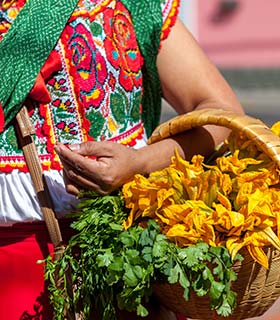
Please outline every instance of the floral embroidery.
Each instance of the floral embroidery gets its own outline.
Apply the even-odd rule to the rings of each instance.
[[[51,103],[45,105],[34,103],[29,112],[36,131],[35,142],[44,169],[61,169],[61,164],[54,150],[54,144],[58,141],[65,143],[78,143],[89,140],[108,140],[121,143],[132,147],[145,138],[145,133],[141,117],[142,81],[142,74],[141,69],[143,61],[137,42],[130,14],[120,0],[80,0],[78,5],[68,22],[55,48],[61,58],[62,69],[51,77],[46,84],[52,99]],[[0,136],[0,171],[9,172],[16,168],[22,171],[27,171],[27,169],[22,152],[18,146],[14,130],[11,125]],[[175,20],[179,0],[162,0],[163,22],[164,20],[162,41],[166,37]],[[0,10],[0,41],[7,30],[24,4],[26,0],[19,0],[11,12]]]
[[[66,81],[65,79],[61,79],[58,81],[54,80],[56,79],[54,78],[50,80],[49,79],[48,84],[54,88],[54,90],[59,90],[63,92],[66,92],[67,91],[67,87],[65,86],[64,85]]]
[[[130,16],[128,12],[120,2],[118,2],[115,10],[109,9],[106,10],[107,15],[104,21],[104,29],[106,36],[104,43],[105,50],[109,61],[114,67],[120,69],[119,78],[119,82],[126,91],[131,91],[134,86],[138,88],[142,85],[141,70],[143,59],[140,53]]]
[[[62,36],[62,42],[65,42],[64,46],[70,48],[70,53],[68,50],[68,55],[73,72],[75,72],[76,83],[80,89],[81,99],[85,108],[94,107],[94,108],[99,107],[105,96],[104,87],[104,83],[107,76],[107,71],[105,59],[97,49],[96,47],[89,29],[81,22],[78,20],[66,26]]]

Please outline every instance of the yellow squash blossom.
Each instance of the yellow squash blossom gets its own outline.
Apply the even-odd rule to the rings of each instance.
[[[179,246],[189,246],[201,241],[205,242],[213,246],[226,246],[233,259],[241,249],[246,248],[255,261],[267,268],[268,263],[265,251],[265,246],[273,246],[280,251],[280,180],[279,169],[273,161],[242,134],[233,131],[227,142],[231,154],[218,157],[215,164],[205,164],[203,155],[195,155],[190,162],[181,158],[178,152],[172,157],[170,166],[162,170],[153,172],[147,177],[136,175],[133,180],[123,186],[123,194],[126,205],[131,211],[124,225],[126,229],[134,224],[140,224],[147,219],[153,219],[158,222],[162,232]],[[272,128],[280,136],[280,122]]]

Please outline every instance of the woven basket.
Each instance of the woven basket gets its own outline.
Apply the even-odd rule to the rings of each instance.
[[[208,297],[199,297],[192,292],[188,301],[183,298],[183,290],[179,284],[172,285],[168,284],[157,284],[154,288],[154,292],[160,302],[172,311],[193,319],[207,320],[214,319],[226,319],[233,320],[246,319],[259,316],[265,313],[280,296],[280,252],[272,247],[267,247],[266,252],[269,262],[269,266],[268,270],[263,267],[254,261],[244,248],[241,253],[245,259],[241,262],[236,262],[233,268],[237,275],[237,280],[232,283],[232,288],[237,294],[237,305],[232,315],[226,318],[217,316],[216,312],[209,309],[210,301]],[[150,138],[148,143],[153,143],[173,135],[183,132],[192,128],[210,124],[226,127],[233,130],[242,131],[250,140],[254,141],[257,147],[264,152],[280,167],[280,138],[273,133],[263,122],[259,120],[246,115],[239,115],[228,111],[222,110],[204,109],[175,117],[157,127]]]

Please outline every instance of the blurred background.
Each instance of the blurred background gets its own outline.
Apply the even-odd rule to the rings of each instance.
[[[221,72],[230,84],[241,102],[247,113],[262,120],[269,125],[280,119],[280,0],[213,0],[209,1],[201,0],[181,0],[180,17],[198,41],[208,56],[219,68]],[[174,115],[168,105],[164,103],[162,118],[163,121]]]
[[[209,1],[203,0],[181,0],[180,17],[198,41],[208,56],[218,67],[221,72],[230,84],[241,102],[247,114],[260,119],[269,126],[280,119],[280,0],[213,0]],[[251,320],[280,320],[280,299],[264,315]],[[164,101],[163,105],[162,122],[176,114]]]

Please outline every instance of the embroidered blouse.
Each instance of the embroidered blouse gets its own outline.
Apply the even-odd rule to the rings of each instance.
[[[52,101],[46,104],[40,103],[33,100],[30,109],[30,116],[36,130],[35,141],[39,155],[50,189],[56,212],[60,214],[64,214],[76,206],[76,198],[65,192],[62,175],[62,167],[58,157],[54,151],[54,144],[58,141],[66,144],[73,143],[78,143],[90,140],[107,140],[117,142],[131,147],[138,148],[146,144],[146,135],[141,115],[142,111],[141,100],[143,92],[142,81],[142,72],[143,58],[138,46],[130,13],[120,0],[80,0],[54,49],[55,54],[61,62],[60,69],[55,72],[47,79],[46,85]],[[22,152],[18,146],[13,126],[9,126],[0,136],[0,188],[1,192],[0,209],[0,226],[15,222],[24,221],[42,220],[41,214]],[[162,0],[161,4],[163,20],[161,42],[167,37],[175,21],[179,5],[179,0]],[[9,6],[0,8],[0,42],[27,0],[18,0]]]

